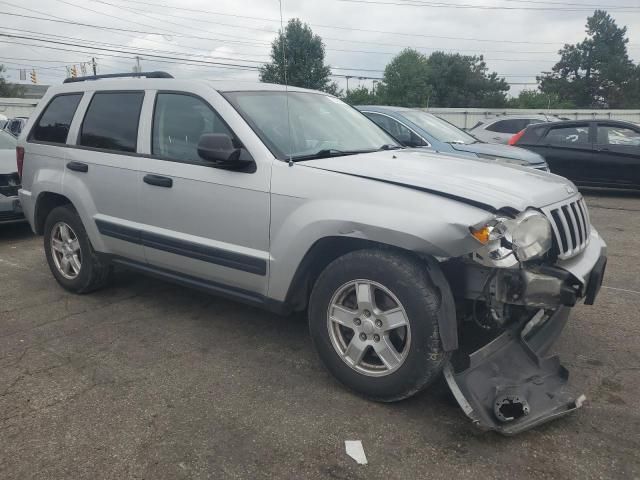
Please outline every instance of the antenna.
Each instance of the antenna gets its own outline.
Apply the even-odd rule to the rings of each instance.
[[[279,0],[279,8],[281,28],[282,42],[282,51],[284,71],[285,97],[286,108],[287,114],[287,121],[289,141],[289,153],[288,151],[289,159],[289,166],[293,166],[294,164],[292,160],[291,150],[292,144],[292,136],[288,92],[287,68],[286,43],[286,34],[284,26],[283,17],[283,11],[282,0]]]

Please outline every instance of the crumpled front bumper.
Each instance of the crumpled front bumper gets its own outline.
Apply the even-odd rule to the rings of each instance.
[[[25,221],[23,210],[20,202],[17,196],[5,196],[0,194],[0,224],[19,222]]]
[[[573,396],[568,387],[569,372],[561,365],[558,356],[547,356],[548,350],[561,333],[569,317],[570,308],[561,305],[556,310],[542,309],[525,322],[515,322],[496,338],[471,354],[464,370],[456,372],[452,363],[448,363],[444,370],[446,381],[460,406],[476,425],[483,429],[494,430],[507,435],[513,435],[569,413],[580,407],[585,399],[584,395]],[[580,284],[579,295],[588,304],[593,304],[601,286],[606,264],[606,245],[593,228],[589,246],[577,257],[555,264],[571,274],[571,284]]]

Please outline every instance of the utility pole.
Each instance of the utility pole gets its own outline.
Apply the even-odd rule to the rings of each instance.
[[[141,73],[140,57],[138,56],[135,57],[136,62],[136,66],[134,67],[134,71],[137,73]]]
[[[93,74],[94,76],[97,75],[97,66],[95,58],[93,57],[91,61],[92,68],[93,70]]]

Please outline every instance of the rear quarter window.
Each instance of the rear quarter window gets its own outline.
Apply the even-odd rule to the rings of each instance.
[[[37,123],[32,130],[30,134],[29,140],[40,142],[63,144],[67,143],[67,138],[72,120],[82,97],[82,93],[74,93],[72,94],[64,94],[55,96],[44,109]]]
[[[84,118],[80,132],[79,145],[94,148],[119,152],[136,152],[139,120],[142,104],[144,97],[144,92],[96,92],[92,98]]]
[[[498,133],[514,134],[525,128],[522,120],[509,119],[511,120],[504,120],[498,121],[491,125],[486,128],[486,130]]]

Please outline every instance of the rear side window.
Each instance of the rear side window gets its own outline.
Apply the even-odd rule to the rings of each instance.
[[[499,133],[513,134],[517,133],[523,129],[528,125],[528,121],[520,119],[512,119],[508,120],[502,120],[494,123],[486,128],[486,130]]]
[[[114,151],[131,152],[136,152],[138,128],[140,113],[145,92],[99,92],[94,94],[88,108],[81,128],[79,144],[83,146]]]
[[[559,127],[550,129],[545,138],[547,143],[559,145],[584,145],[589,144],[589,128],[588,123],[584,125],[565,127]]]
[[[59,95],[53,98],[47,106],[31,133],[30,140],[62,144],[66,143],[71,123],[82,96],[81,92],[76,94],[69,94]]]

